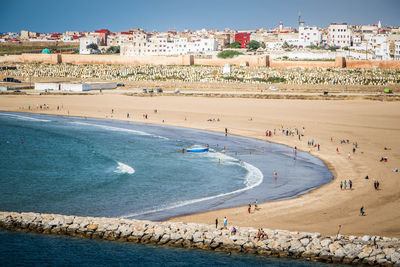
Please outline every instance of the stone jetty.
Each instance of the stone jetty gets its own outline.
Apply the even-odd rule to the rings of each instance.
[[[136,243],[165,245],[177,247],[194,248],[209,250],[250,253],[268,256],[302,258],[306,260],[350,264],[358,264],[388,266],[400,266],[400,242],[398,238],[392,238],[376,236],[324,236],[318,233],[294,232],[264,229],[266,236],[261,239],[257,237],[258,229],[243,227],[235,227],[236,233],[231,225],[228,229],[216,229],[215,225],[208,225],[191,223],[157,222],[128,219],[96,217],[83,217],[52,214],[5,212],[0,212],[0,228],[15,231],[34,232],[46,234],[75,236],[85,238],[102,239]]]

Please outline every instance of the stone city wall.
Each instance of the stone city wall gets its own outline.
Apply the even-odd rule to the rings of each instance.
[[[198,65],[217,66],[223,66],[226,64],[236,65],[241,66],[261,66],[268,67],[269,65],[269,56],[242,56],[242,55],[230,59],[214,58],[210,59],[198,58],[194,58],[194,64]]]
[[[108,55],[61,55],[62,63],[81,64],[110,64],[133,65],[193,65],[193,56],[186,55],[180,56],[130,56]]]
[[[4,212],[0,212],[0,228],[16,231],[34,232],[48,234],[76,236],[84,238],[93,238],[137,243],[166,245],[180,247],[220,251],[242,252],[283,257],[302,258],[314,261],[354,264],[363,264],[387,266],[400,266],[400,239],[375,236],[345,236],[339,235],[334,237],[322,235],[318,233],[292,232],[281,230],[264,230],[268,236],[264,239],[258,241],[257,234],[257,229],[244,227],[237,227],[236,235],[231,232],[232,226],[228,226],[229,230],[216,229],[215,225],[208,225],[191,223],[157,222],[112,218],[68,216],[51,214]]]
[[[63,55],[57,54],[22,54],[20,55],[16,55],[0,56],[0,63],[4,63],[8,62],[12,63],[14,62],[29,63],[42,63],[57,64],[62,62],[61,57]]]
[[[60,54],[23,54],[19,55],[0,56],[0,63],[13,62],[35,63],[39,62],[55,64],[61,63],[80,64],[110,64],[133,65],[193,65],[224,66],[225,64],[249,66],[281,67],[282,68],[301,67],[312,68],[316,67],[325,68],[348,68],[353,69],[357,68],[368,69],[372,69],[376,68],[383,69],[400,69],[400,61],[388,60],[352,60],[342,57],[338,57],[333,61],[288,61],[270,60],[269,56],[247,56],[243,55],[230,59],[211,58],[213,59],[201,58],[197,58],[192,55],[170,56],[131,56],[109,55],[82,55]]]
[[[354,60],[346,59],[346,67],[349,68],[354,69],[358,68],[367,69],[400,69],[400,60]]]
[[[323,68],[335,68],[337,64],[333,61],[287,61],[271,60],[270,63],[270,67],[289,68],[301,67],[310,68],[318,67]]]

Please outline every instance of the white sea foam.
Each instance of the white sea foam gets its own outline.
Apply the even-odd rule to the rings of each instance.
[[[245,177],[244,182],[245,187],[237,190],[212,196],[195,199],[184,201],[177,202],[172,204],[151,210],[143,211],[121,216],[121,218],[128,218],[138,216],[138,215],[149,214],[162,211],[180,207],[200,202],[230,195],[242,192],[256,187],[262,183],[264,177],[261,171],[256,167],[250,164],[245,162],[241,162],[238,160],[225,154],[219,153],[212,153],[201,153],[207,156],[215,158],[221,158],[222,161],[229,164],[238,164],[247,170],[247,173]]]
[[[117,173],[121,174],[128,173],[126,174],[131,174],[135,173],[135,170],[130,166],[126,164],[119,162],[117,162],[118,166],[116,168],[114,172]]]
[[[0,115],[11,117],[21,120],[30,121],[38,121],[45,122],[49,122],[52,120],[39,119],[31,117],[29,117],[13,114],[4,113],[0,113]]]
[[[156,135],[151,134],[146,132],[130,129],[116,127],[103,125],[97,124],[88,123],[82,122],[74,121],[69,123],[80,125],[83,125],[96,127],[107,130],[113,131],[117,131],[131,133],[139,135],[148,136],[150,136],[154,137],[168,140],[168,138]]]

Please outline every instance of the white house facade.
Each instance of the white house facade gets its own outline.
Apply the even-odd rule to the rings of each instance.
[[[299,29],[299,38],[298,36],[299,41],[298,45],[301,46],[305,47],[315,45],[317,46],[321,44],[322,38],[322,36],[320,32],[316,26],[310,27],[304,26],[300,26]]]
[[[328,44],[331,46],[345,47],[351,45],[351,31],[350,29],[346,23],[339,24],[333,23],[331,23],[328,29]]]

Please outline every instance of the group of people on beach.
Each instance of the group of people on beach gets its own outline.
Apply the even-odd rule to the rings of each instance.
[[[215,119],[216,118],[210,118],[206,120],[209,122],[218,122],[221,120],[219,118]]]
[[[258,201],[257,198],[253,204],[254,204],[254,211],[259,210],[258,203]],[[249,203],[248,206],[248,212],[250,215],[252,208],[252,203]]]
[[[51,109],[49,104],[38,104],[37,102],[36,107],[37,112],[39,110],[43,111],[45,110],[49,110]],[[30,103],[27,107],[28,111],[34,110],[35,105],[30,105]],[[63,110],[63,104],[59,105],[58,104],[56,110],[59,111]],[[26,107],[22,106],[23,107],[19,107],[19,109],[25,110]],[[68,112],[69,114],[69,111]]]
[[[352,190],[353,184],[351,180],[349,178],[348,182],[346,179],[343,183],[341,180],[340,185],[340,189],[343,190],[343,189],[346,190],[348,190],[346,189]]]

